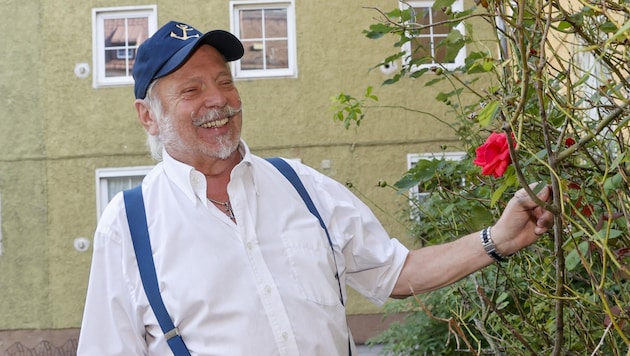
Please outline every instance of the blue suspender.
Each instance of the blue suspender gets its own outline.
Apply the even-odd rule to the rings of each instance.
[[[277,157],[273,157],[271,158],[266,158],[266,160],[276,167],[292,184],[303,200],[311,213],[318,219],[321,226],[325,232],[332,252],[336,270],[335,273],[335,277],[338,283],[341,304],[344,305],[342,290],[339,274],[337,269],[337,265],[332,241],[326,226],[300,179],[294,170],[284,159]]]
[[[292,184],[299,194],[312,214],[318,219],[321,226],[325,231],[331,250],[333,256],[333,260],[335,264],[335,277],[338,283],[340,300],[342,306],[345,306],[343,299],[342,289],[333,245],[329,232],[323,220],[318,212],[309,195],[294,169],[284,160],[278,157],[271,158],[266,158],[266,160],[276,167],[287,179]],[[348,338],[348,355],[352,356],[352,350],[350,336]]]
[[[141,186],[140,184],[134,188],[123,192],[127,217],[137,261],[140,275],[146,295],[155,315],[164,334],[168,344],[175,356],[189,356],[190,354],[181,336],[177,327],[175,327],[167,311],[160,294],[152,253],[147,224]]]
[[[141,279],[149,302],[168,343],[175,356],[191,356],[178,330],[174,325],[167,311],[160,294],[150,242],[141,185],[123,192],[126,212]],[[337,267],[333,244],[326,226],[301,181],[291,166],[285,161],[278,157],[266,158],[274,166],[290,181],[304,201],[309,210],[318,220],[326,235],[333,254],[333,258]],[[344,305],[342,290],[339,274],[337,269],[335,275],[339,288],[341,305]],[[350,338],[348,341],[349,355],[351,355]]]

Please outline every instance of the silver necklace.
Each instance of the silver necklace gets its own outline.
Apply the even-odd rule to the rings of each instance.
[[[208,198],[208,200],[224,209],[224,212],[230,219],[235,220],[235,216],[230,202],[229,200],[225,202],[214,200],[210,198]]]

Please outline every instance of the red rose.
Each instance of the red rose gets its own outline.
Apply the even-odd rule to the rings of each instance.
[[[574,145],[576,143],[575,139],[571,138],[573,137],[569,137],[565,139],[565,145],[566,147],[570,147]]]
[[[494,175],[495,178],[501,177],[505,172],[511,161],[507,140],[505,133],[492,133],[487,139],[485,143],[476,149],[476,158],[473,162],[474,164],[482,167],[482,175]]]

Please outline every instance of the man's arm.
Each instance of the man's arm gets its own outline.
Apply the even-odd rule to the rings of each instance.
[[[143,355],[147,352],[146,347],[144,326],[131,300],[131,293],[124,270],[125,258],[122,246],[122,239],[130,239],[129,235],[121,236],[122,226],[127,224],[122,204],[122,194],[118,194],[112,201],[102,216],[94,236],[92,261],[84,311],[78,345],[77,355],[81,356],[104,355]]]
[[[410,295],[434,290],[448,285],[492,263],[493,259],[487,254],[481,242],[480,232],[476,232],[449,243],[426,247],[411,251],[408,255],[400,275],[391,296],[395,298],[402,298]],[[511,199],[499,220],[491,229],[491,236],[496,246],[497,252],[504,256],[508,256],[533,243],[553,225],[553,215],[539,207],[527,194],[525,190],[521,189]],[[547,201],[550,196],[550,188],[546,187],[537,194],[542,201]]]

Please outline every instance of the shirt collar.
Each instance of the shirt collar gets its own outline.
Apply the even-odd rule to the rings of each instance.
[[[164,170],[167,176],[193,203],[200,202],[206,206],[209,204],[206,195],[207,184],[204,174],[189,165],[179,161],[170,156],[164,148],[162,157],[163,157]],[[248,146],[243,140],[241,140],[238,149],[242,157],[242,159],[233,170],[232,175],[238,169],[240,170],[239,166],[251,167],[252,163],[252,156]]]

